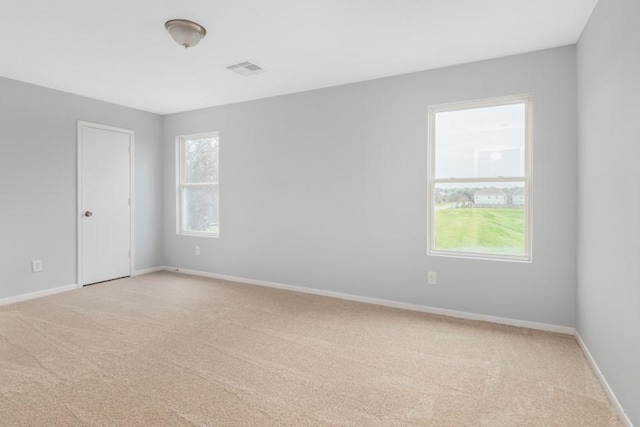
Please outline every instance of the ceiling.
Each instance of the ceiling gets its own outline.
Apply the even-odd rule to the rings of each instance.
[[[96,0],[0,0],[0,16],[4,17],[0,33],[0,76],[6,77],[160,114],[178,112],[436,68],[575,43],[598,0]],[[206,27],[208,34],[196,47],[186,50],[175,43],[164,29],[164,22],[175,17],[192,20]],[[267,70],[261,74],[243,78],[224,67],[248,60]]]

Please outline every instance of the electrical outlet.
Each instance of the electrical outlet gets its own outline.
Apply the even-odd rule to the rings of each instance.
[[[200,255],[200,248],[199,246],[195,246],[195,255],[198,256]]]
[[[32,263],[32,272],[38,272],[42,271],[43,267],[43,265],[42,260],[33,260]]]
[[[428,284],[431,285],[436,285],[437,281],[437,276],[436,272],[430,271],[428,273]]]

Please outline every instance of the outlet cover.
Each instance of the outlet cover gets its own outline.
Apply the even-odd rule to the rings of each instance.
[[[437,276],[436,272],[430,271],[428,273],[428,284],[431,285],[436,285],[437,281]]]
[[[38,272],[42,271],[43,267],[43,265],[42,260],[33,260],[32,263],[32,272]]]

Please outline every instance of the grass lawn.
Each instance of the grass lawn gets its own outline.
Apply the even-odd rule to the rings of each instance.
[[[495,253],[514,255],[524,255],[525,245],[525,222],[524,209],[468,208],[448,209],[436,210],[435,217],[435,229],[436,249],[443,250],[454,250],[472,252]]]

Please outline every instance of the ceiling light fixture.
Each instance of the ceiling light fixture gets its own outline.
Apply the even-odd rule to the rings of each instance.
[[[202,38],[206,35],[206,31],[204,27],[192,21],[181,19],[174,19],[166,22],[165,27],[176,43],[186,48],[192,47],[198,44]]]

